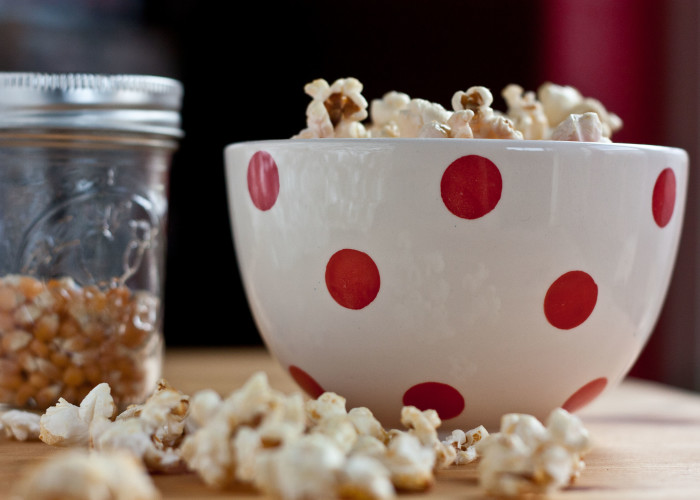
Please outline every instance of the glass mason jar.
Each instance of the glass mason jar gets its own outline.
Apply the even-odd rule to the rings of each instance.
[[[59,396],[76,405],[97,383],[108,382],[118,407],[143,401],[153,390],[162,370],[163,335],[161,330],[168,181],[171,158],[181,136],[180,111],[183,90],[180,82],[167,78],[139,75],[0,73],[0,404],[20,408],[41,410],[56,403]]]

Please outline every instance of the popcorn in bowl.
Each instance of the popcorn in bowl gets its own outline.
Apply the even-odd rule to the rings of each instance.
[[[409,138],[477,138],[603,142],[611,142],[611,135],[622,128],[622,120],[604,107],[600,101],[583,96],[577,89],[548,82],[540,86],[536,92],[526,91],[518,84],[510,84],[503,89],[502,94],[508,109],[504,112],[493,109],[493,94],[484,86],[473,86],[464,91],[456,91],[451,98],[452,111],[445,109],[442,105],[396,91],[390,91],[381,98],[372,100],[369,104],[362,94],[363,86],[358,79],[350,77],[335,80],[331,85],[325,79],[317,79],[305,85],[305,92],[313,98],[306,109],[307,127],[291,138]]]

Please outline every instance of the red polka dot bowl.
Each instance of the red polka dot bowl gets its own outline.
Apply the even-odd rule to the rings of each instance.
[[[367,406],[388,427],[397,426],[402,405],[437,409],[446,430],[484,425],[495,428],[504,412],[524,412],[543,418],[556,406],[576,411],[623,379],[646,342],[661,309],[673,269],[682,226],[687,184],[687,154],[680,149],[626,144],[464,139],[302,139],[236,143],[225,148],[226,178],[236,255],[249,304],[266,346],[311,397],[330,390],[347,398],[348,407]]]

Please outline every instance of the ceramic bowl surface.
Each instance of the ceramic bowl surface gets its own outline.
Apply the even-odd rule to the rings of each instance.
[[[526,412],[542,419],[557,406],[574,412],[617,384],[631,368],[654,327],[667,292],[681,232],[687,185],[687,154],[680,149],[626,144],[464,139],[321,139],[260,141],[232,144],[225,151],[227,188],[235,248],[244,287],[259,331],[270,351],[310,396],[329,390],[347,398],[347,407],[368,406],[387,428],[397,426],[402,405],[437,409],[445,429],[497,426],[503,413]]]

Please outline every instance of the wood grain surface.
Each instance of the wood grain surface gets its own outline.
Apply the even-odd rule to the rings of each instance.
[[[594,440],[594,448],[586,457],[586,468],[573,486],[546,497],[554,499],[611,499],[700,499],[700,395],[653,383],[628,378],[622,385],[606,394],[579,413]],[[235,349],[171,349],[166,353],[164,375],[172,385],[187,394],[206,388],[212,388],[225,395],[237,388],[255,371],[265,370],[273,387],[286,392],[298,390],[287,373],[261,348],[239,348]],[[0,438],[0,498],[8,498],[13,484],[31,467],[61,450],[39,442],[18,442]],[[261,500],[266,498],[247,486],[221,491],[208,489],[194,473],[152,476],[164,499],[250,499]],[[490,498],[479,487],[475,463],[439,471],[435,486],[428,493],[399,496],[417,500]]]

